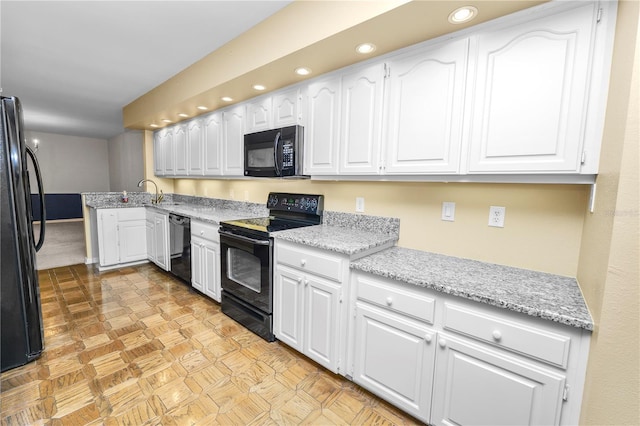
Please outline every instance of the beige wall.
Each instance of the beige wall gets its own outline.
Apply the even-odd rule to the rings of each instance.
[[[635,1],[622,1],[619,8],[614,64],[601,165],[602,172],[598,178],[598,194],[595,212],[586,218],[578,271],[578,277],[596,324],[593,336],[583,403],[581,423],[594,425],[611,424],[640,425],[640,359],[639,226],[639,156],[638,147],[640,139],[639,77],[640,63],[639,35],[640,4]]]

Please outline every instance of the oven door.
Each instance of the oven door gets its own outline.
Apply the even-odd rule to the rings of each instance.
[[[272,314],[272,271],[271,267],[272,257],[272,240],[256,239],[242,235],[234,234],[221,230],[220,235],[221,277],[221,286],[223,291],[268,314]]]

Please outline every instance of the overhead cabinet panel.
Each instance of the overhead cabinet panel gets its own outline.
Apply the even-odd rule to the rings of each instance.
[[[475,55],[474,101],[471,112],[470,155],[469,172],[579,172],[588,98],[593,40],[596,22],[595,3],[588,2],[583,6],[561,13],[514,25],[498,30],[482,32],[473,38]]]
[[[203,135],[204,141],[203,145],[204,149],[204,174],[208,176],[217,175],[221,175],[222,125],[222,113],[216,112],[206,116],[204,120],[204,126]]]
[[[333,175],[337,174],[338,155],[340,130],[340,77],[332,77],[314,81],[309,85],[307,94],[308,104],[308,114],[307,125],[305,129],[305,174],[322,175]]]
[[[459,172],[459,161],[462,138],[462,124],[468,39],[461,39],[392,59],[388,62],[389,72],[387,87],[389,98],[386,115],[388,124],[386,173],[394,174],[455,173]]]
[[[192,176],[203,175],[203,170],[204,158],[203,153],[204,149],[203,136],[203,120],[199,118],[191,120],[188,124],[188,133],[187,138],[188,144],[187,148],[189,169],[188,174]]]

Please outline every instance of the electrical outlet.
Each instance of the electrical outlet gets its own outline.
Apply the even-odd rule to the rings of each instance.
[[[499,206],[490,206],[489,216],[489,220],[488,225],[492,227],[504,227],[506,208]]]
[[[455,219],[455,202],[443,202],[442,205],[442,212],[441,219],[444,221],[452,221],[452,223]]]
[[[361,213],[365,211],[365,199],[362,197],[356,197],[356,202],[355,211]]]

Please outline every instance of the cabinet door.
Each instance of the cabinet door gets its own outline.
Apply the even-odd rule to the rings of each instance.
[[[375,64],[343,76],[342,83],[341,143],[340,166],[340,174],[379,174],[379,165],[384,77],[384,64]]]
[[[273,95],[273,101],[272,105],[273,113],[273,127],[277,128],[282,127],[295,125],[300,122],[299,111],[299,93],[298,89],[294,89],[290,90],[282,91]]]
[[[204,291],[204,255],[204,241],[192,235],[191,240],[191,259],[192,287],[202,292]]]
[[[146,225],[146,238],[147,254],[147,258],[156,264],[156,250],[154,226],[154,214],[147,211],[146,215],[147,215],[145,223]]]
[[[475,88],[471,119],[469,173],[492,172],[519,173],[526,172],[577,172],[580,168],[582,150],[584,122],[587,106],[588,82],[596,2],[585,2],[585,6],[494,31],[484,32],[474,38],[476,43],[475,58],[476,68],[474,78]]]
[[[354,381],[364,387],[425,422],[429,422],[435,357],[435,332],[425,326],[396,314],[378,309],[358,301],[356,308]]]
[[[161,214],[155,214],[154,227],[155,238],[154,238],[156,245],[156,264],[168,272],[170,266],[169,259],[168,234],[168,219],[167,215]]]
[[[206,295],[219,302],[221,301],[220,288],[220,253],[219,244],[214,242],[206,241],[203,247],[202,260],[203,258],[203,291]]]
[[[118,224],[117,209],[101,209],[97,211],[98,229],[99,252],[100,266],[116,265],[119,261]]]
[[[146,259],[147,259],[147,250],[146,237],[147,233],[146,220],[133,220],[131,221],[123,221],[118,224],[119,254],[119,259],[120,263],[124,263]]]
[[[279,340],[302,353],[304,348],[302,344],[303,334],[303,322],[302,312],[304,300],[303,295],[303,275],[292,269],[277,264],[274,279],[274,310],[273,314],[274,330],[274,334]]]
[[[204,139],[203,143],[204,149],[204,175],[209,176],[213,176],[220,175],[222,171],[221,159],[222,143],[223,136],[222,127],[222,113],[214,113],[206,116],[204,120],[204,128],[203,133]]]
[[[185,176],[188,174],[187,138],[188,129],[186,124],[179,124],[174,127],[174,138],[173,136],[175,161],[174,174],[178,176]]]
[[[340,80],[338,76],[311,83],[308,88],[308,117],[305,129],[304,153],[305,157],[305,175],[335,175],[338,171],[338,158],[340,131]]]
[[[433,402],[431,423],[438,425],[459,425],[480,424],[503,425],[555,425],[559,424],[565,380],[564,376],[521,361],[520,360],[449,335],[439,333],[436,367],[436,373],[433,391]]]
[[[225,111],[223,115],[224,138],[223,151],[223,167],[222,174],[228,176],[244,176],[244,126],[243,107],[239,106]]]
[[[162,159],[163,165],[163,172],[165,176],[171,176],[175,175],[175,157],[173,135],[173,130],[172,126],[167,128],[163,129],[163,133],[162,140],[160,147],[162,151],[160,155]]]
[[[154,163],[154,174],[157,176],[164,176],[164,164],[163,153],[164,151],[163,146],[165,142],[165,130],[161,130],[154,133],[153,155]]]
[[[188,174],[196,176],[203,175],[204,155],[203,156],[204,148],[204,141],[203,134],[202,119],[193,119],[188,124],[187,143],[188,163]]]
[[[272,126],[272,122],[271,118],[272,114],[272,96],[267,96],[265,97],[261,97],[248,102],[246,106],[246,132],[251,133],[270,129]]]
[[[384,169],[385,173],[398,174],[458,173],[459,169],[462,138],[462,133],[466,63],[468,48],[468,38],[433,47],[410,55],[392,59],[388,64],[389,76],[387,83],[389,104],[387,108],[388,128],[386,158]]]
[[[303,353],[334,373],[338,371],[338,355],[340,346],[338,325],[340,318],[340,286],[309,274],[305,274],[303,278],[305,301],[303,313],[304,319],[304,346]]]

